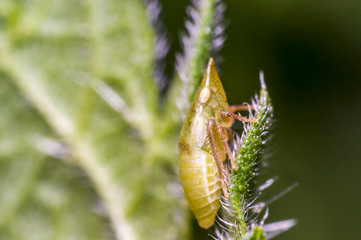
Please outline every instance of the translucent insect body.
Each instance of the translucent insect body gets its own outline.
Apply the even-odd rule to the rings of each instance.
[[[232,117],[242,121],[248,121],[250,120],[233,113],[233,111],[248,109],[248,106],[229,106],[227,100],[223,87],[216,71],[213,59],[210,59],[207,69],[197,93],[187,113],[179,139],[179,162],[181,182],[187,199],[191,209],[202,228],[210,228],[214,223],[217,212],[220,206],[220,201],[222,194],[228,199],[228,191],[227,187],[228,177],[224,169],[224,162],[228,156],[232,164],[232,168],[236,168],[234,158],[228,145],[228,139],[231,134],[231,128],[233,121]]]

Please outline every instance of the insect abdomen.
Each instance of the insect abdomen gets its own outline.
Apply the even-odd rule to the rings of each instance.
[[[193,212],[200,226],[204,228],[208,228],[212,226],[215,220],[216,214],[220,206],[221,192],[221,187],[216,166],[212,156],[206,151],[199,149],[195,155],[194,151],[192,155],[184,154],[180,154],[179,162],[181,181],[186,197]]]

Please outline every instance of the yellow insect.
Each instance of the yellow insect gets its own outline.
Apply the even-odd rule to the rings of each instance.
[[[226,96],[221,82],[216,71],[213,59],[210,58],[207,69],[197,93],[186,116],[179,138],[179,163],[181,182],[187,199],[191,209],[195,216],[199,224],[203,228],[210,228],[214,223],[217,212],[220,206],[220,201],[222,194],[228,199],[227,179],[227,175],[224,169],[224,163],[227,155],[231,162],[232,168],[236,169],[233,155],[228,144],[228,140],[232,133],[231,128],[233,122],[232,118],[244,121],[253,121],[232,112],[249,109],[246,105],[232,106],[228,105]]]

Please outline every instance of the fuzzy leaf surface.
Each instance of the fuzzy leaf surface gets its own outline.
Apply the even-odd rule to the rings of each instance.
[[[144,2],[140,0],[92,0],[82,1],[60,0],[55,1],[39,0],[19,1],[5,0],[0,2],[0,30],[1,132],[1,180],[0,196],[1,208],[0,239],[69,239],[70,235],[77,239],[175,239],[186,234],[185,214],[179,202],[177,193],[171,192],[169,186],[176,178],[173,162],[165,159],[176,159],[173,149],[165,153],[157,147],[163,141],[157,130],[159,115],[157,108],[158,94],[153,80],[154,48],[154,31],[146,15]],[[53,155],[58,153],[39,141],[50,138],[62,143],[67,152],[63,157],[66,161],[56,160],[41,152]],[[95,209],[110,219],[111,230],[103,216],[95,214]],[[80,175],[88,184],[87,188],[76,178]],[[104,96],[113,96],[105,101]]]

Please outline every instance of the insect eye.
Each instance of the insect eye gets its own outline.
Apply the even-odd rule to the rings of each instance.
[[[211,93],[210,89],[208,87],[204,87],[201,91],[199,95],[199,101],[201,105],[202,105],[206,104],[210,97]]]

